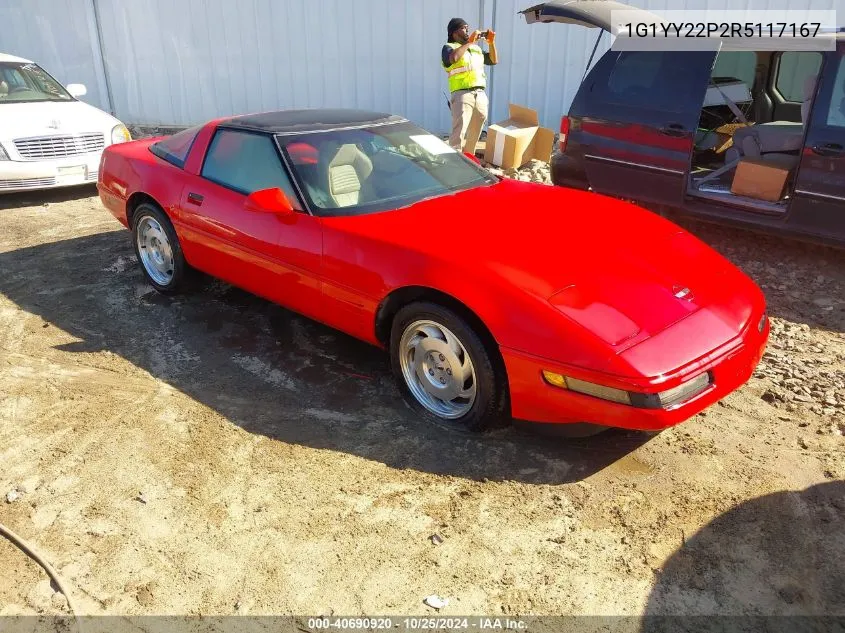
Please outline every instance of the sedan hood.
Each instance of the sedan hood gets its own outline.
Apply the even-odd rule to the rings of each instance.
[[[79,101],[57,102],[53,100],[43,102],[17,103],[0,103],[0,138],[21,138],[65,134],[101,132],[120,123],[116,118],[94,107]]]
[[[723,257],[675,225],[635,205],[588,192],[506,180],[497,184],[427,201],[397,211],[350,218],[326,219],[338,229],[380,239],[446,262],[456,270],[467,267],[487,272],[502,282],[540,298],[611,346],[618,352],[666,328],[712,302],[724,302],[723,275],[742,275]],[[747,311],[736,311],[735,320],[748,319]]]

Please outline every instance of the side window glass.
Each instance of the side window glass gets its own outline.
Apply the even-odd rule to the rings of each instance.
[[[18,87],[27,87],[26,81],[18,69],[13,69],[5,76],[11,86]]]
[[[607,95],[609,100],[636,106],[646,106],[649,102],[654,89],[659,81],[658,77],[662,66],[661,61],[662,54],[658,52],[622,52],[608,78]]]
[[[699,96],[703,96],[706,82],[695,70],[704,59],[701,55],[707,55],[712,63],[712,53],[682,52],[680,60],[678,52],[654,51],[625,51],[620,54],[609,76],[605,92],[605,98],[608,102],[626,106],[677,112],[684,112],[700,108]]]
[[[155,143],[150,146],[150,151],[157,156],[178,167],[183,168],[195,138],[201,127],[197,127],[186,129]]]
[[[737,79],[745,83],[750,93],[754,83],[757,59],[755,52],[749,51],[721,51],[718,55],[712,73],[712,78],[729,79]]]
[[[826,121],[827,125],[837,127],[845,128],[845,57],[839,57],[839,64],[834,82],[832,94]]]
[[[283,191],[296,209],[301,209],[293,186],[281,162],[272,138],[264,135],[227,130],[219,130],[215,135],[209,147],[203,166],[201,175],[205,178],[247,195],[259,190],[277,187]]]
[[[778,66],[775,87],[778,93],[788,102],[795,102],[802,103],[805,99],[805,85],[808,79],[818,74],[822,61],[822,53],[809,51],[788,51],[781,54]]]

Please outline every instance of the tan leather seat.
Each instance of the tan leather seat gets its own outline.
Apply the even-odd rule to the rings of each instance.
[[[330,197],[338,207],[352,206],[361,203],[361,193],[364,188],[365,182],[372,172],[373,168],[371,160],[353,144],[346,144],[341,146],[328,165],[328,189]]]

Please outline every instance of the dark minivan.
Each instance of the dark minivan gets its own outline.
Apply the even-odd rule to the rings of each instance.
[[[823,51],[607,51],[585,76],[566,116],[562,117],[559,146],[552,156],[551,175],[555,185],[579,188],[632,200],[659,212],[674,211],[720,222],[738,224],[845,247],[845,32],[825,34],[836,40],[835,50]],[[521,12],[528,23],[557,22],[611,30],[610,10],[637,10],[612,0],[560,0],[537,5]],[[734,179],[741,164],[775,165],[784,176],[784,187],[767,200],[738,193]]]

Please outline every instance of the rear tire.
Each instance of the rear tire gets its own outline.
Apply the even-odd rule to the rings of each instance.
[[[160,293],[170,295],[185,291],[193,277],[193,271],[185,260],[178,237],[167,215],[158,207],[153,204],[144,202],[135,209],[132,218],[132,233],[134,249],[144,275],[149,283]]]
[[[506,425],[510,420],[509,397],[506,376],[501,364],[466,320],[451,310],[435,303],[415,302],[400,309],[393,321],[390,343],[391,367],[403,396],[410,406],[425,419],[456,428],[478,432]]]

